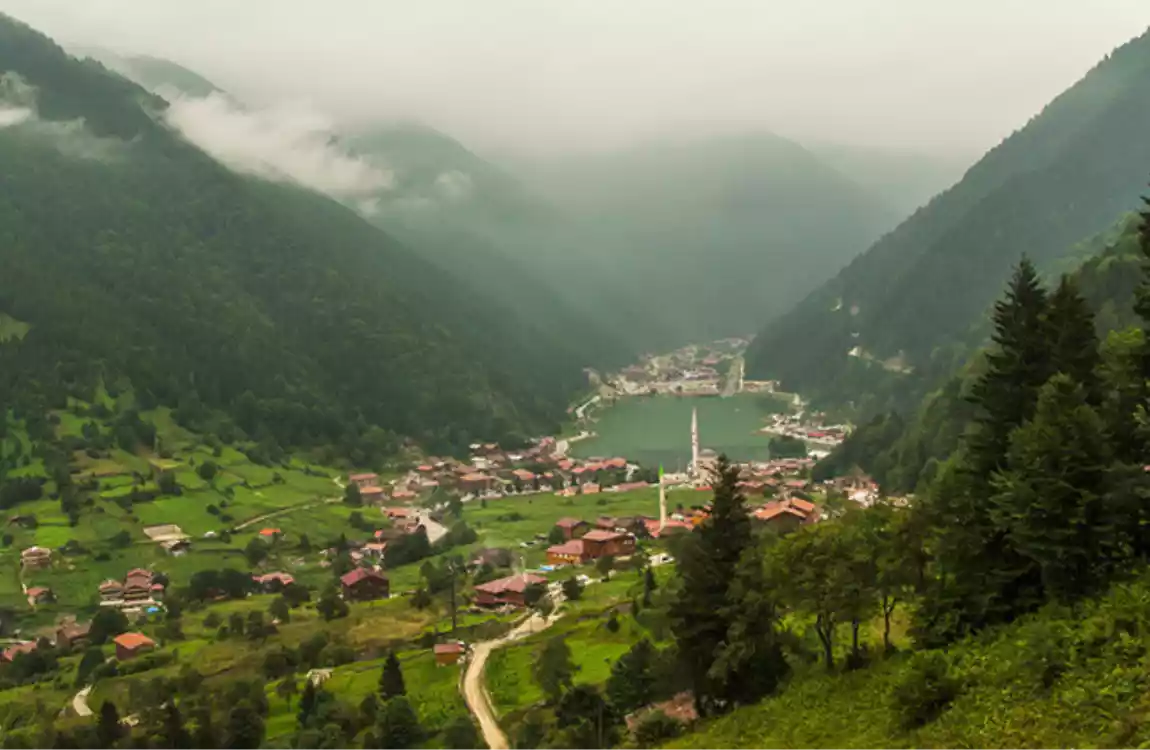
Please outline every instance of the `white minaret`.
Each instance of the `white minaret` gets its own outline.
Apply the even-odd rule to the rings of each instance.
[[[698,473],[699,445],[697,413],[697,408],[692,411],[691,433],[692,451],[692,456],[690,468],[691,473]]]
[[[662,532],[665,527],[666,521],[666,499],[662,465],[660,465],[659,476],[659,508],[660,512],[659,525],[659,531]]]

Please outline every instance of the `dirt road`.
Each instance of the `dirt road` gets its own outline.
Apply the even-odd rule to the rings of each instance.
[[[76,693],[73,699],[72,704],[74,710],[78,716],[83,717],[91,716],[92,712],[87,702],[88,696],[92,690],[92,686],[86,686]]]
[[[484,682],[484,670],[487,659],[492,651],[522,637],[544,630],[560,617],[556,612],[549,618],[543,618],[540,614],[535,614],[500,639],[475,644],[463,681],[463,696],[468,707],[479,723],[485,741],[492,750],[507,750],[509,746],[508,739],[499,726],[496,715]]]

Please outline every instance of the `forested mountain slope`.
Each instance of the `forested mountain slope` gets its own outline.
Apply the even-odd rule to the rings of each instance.
[[[517,180],[446,135],[417,122],[377,123],[334,133],[333,147],[390,175],[392,181],[372,194],[346,201],[349,206],[466,285],[488,297],[511,314],[525,318],[557,350],[563,350],[583,364],[601,367],[621,365],[637,354],[612,327],[609,316],[592,305],[581,305],[579,293],[569,294],[565,280],[548,275],[549,265],[543,261],[548,246],[557,242],[555,209],[532,196]],[[119,55],[103,50],[85,50],[88,54],[160,96],[172,91],[192,101],[215,95],[226,97],[236,119],[250,113],[243,104],[200,75],[176,63],[152,57]]]
[[[795,143],[766,132],[693,141],[661,142],[616,153],[580,156],[520,167],[520,172],[565,214],[572,252],[552,257],[560,275],[577,278],[597,274],[626,280],[625,297],[653,323],[643,332],[646,349],[754,331],[759,321],[785,310],[826,278],[830,270],[857,254],[898,219],[895,212]]]
[[[8,18],[0,18],[0,62],[9,116],[0,132],[0,312],[28,327],[25,337],[4,343],[0,400],[25,410],[93,389],[99,381],[133,387],[142,399],[186,406],[184,414],[221,410],[249,433],[291,444],[359,440],[376,424],[394,436],[413,436],[435,449],[448,449],[480,436],[496,439],[551,428],[582,377],[578,363],[485,297],[418,257],[341,205],[311,192],[240,176],[222,167],[160,122],[165,102],[92,62],[77,62],[43,36]]]
[[[748,353],[748,371],[751,376],[781,378],[788,387],[831,402],[860,401],[879,374],[861,371],[882,370],[847,354],[856,347],[879,363],[899,356],[899,364],[931,378],[951,371],[960,359],[949,346],[963,339],[1003,285],[1010,267],[1025,251],[1042,269],[1066,254],[1074,243],[1111,225],[1118,216],[1133,208],[1150,166],[1150,141],[1143,136],[1150,124],[1150,36],[1144,35],[1121,47],[1030,122],[975,164],[958,184],[930,202],[791,311],[766,326]],[[897,390],[912,397],[922,392],[901,384]],[[889,404],[870,404],[871,413]]]
[[[937,464],[956,449],[965,426],[973,417],[973,407],[968,398],[973,384],[983,369],[984,350],[972,350],[970,359],[903,417],[893,411],[880,414],[858,428],[829,456],[816,467],[816,477],[827,477],[845,473],[856,465],[870,472],[889,493],[902,493],[914,491],[921,480],[933,478]],[[1127,330],[1138,322],[1133,308],[1143,259],[1139,247],[1139,218],[1131,215],[1095,241],[1109,244],[1075,270],[1071,277],[1096,316],[1095,322],[1107,367],[1118,367],[1122,357],[1139,344],[1140,336]],[[989,333],[983,325],[977,328],[982,340],[986,341]]]

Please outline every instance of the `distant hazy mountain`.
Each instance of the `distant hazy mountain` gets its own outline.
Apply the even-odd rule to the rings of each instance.
[[[548,259],[561,252],[567,233],[561,228],[564,217],[515,178],[472,152],[449,136],[417,123],[381,124],[340,137],[348,150],[392,171],[395,182],[360,207],[371,220],[407,241],[427,257],[529,319],[557,345],[597,367],[622,364],[637,353],[607,310],[588,302],[588,296],[570,284],[571,279],[555,272],[556,265]]]
[[[935,196],[959,180],[965,170],[975,161],[975,157],[965,159],[957,156],[945,157],[907,151],[836,144],[803,144],[825,163],[837,170],[877,198],[883,200],[903,216],[908,216]]]
[[[191,70],[169,60],[143,55],[123,55],[103,48],[90,46],[74,46],[67,49],[70,53],[79,57],[88,57],[98,61],[110,69],[149,90],[155,92],[165,89],[172,89],[184,95],[196,97],[205,97],[215,93],[220,94],[227,93],[210,81]]]
[[[912,369],[928,381],[935,375],[951,372],[971,344],[971,332],[1003,288],[1011,268],[1025,252],[1045,270],[1075,251],[1073,245],[1112,226],[1123,213],[1136,207],[1150,170],[1150,35],[1144,35],[1118,49],[1028,123],[970,168],[959,183],[931,201],[787,314],[768,324],[748,352],[748,370],[751,375],[783,378],[786,385],[832,401],[864,403],[887,368]],[[899,378],[889,392],[913,397],[914,390]]]
[[[568,217],[578,255],[568,258],[567,275],[594,283],[594,276],[625,280],[627,301],[640,309],[652,321],[644,331],[659,345],[754,331],[756,321],[784,311],[897,221],[896,213],[796,143],[764,132],[673,143],[667,142],[624,151],[518,166],[522,175]]]

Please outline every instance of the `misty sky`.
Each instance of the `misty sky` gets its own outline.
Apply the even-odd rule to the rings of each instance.
[[[962,155],[982,153],[1025,122],[1112,49],[1150,27],[1150,0],[562,0],[9,0],[0,0],[0,8],[62,41],[167,57],[194,69],[247,100],[268,104],[302,98],[340,119],[416,118],[479,148],[543,150],[614,147],[650,137],[764,128],[808,142],[832,141]]]

